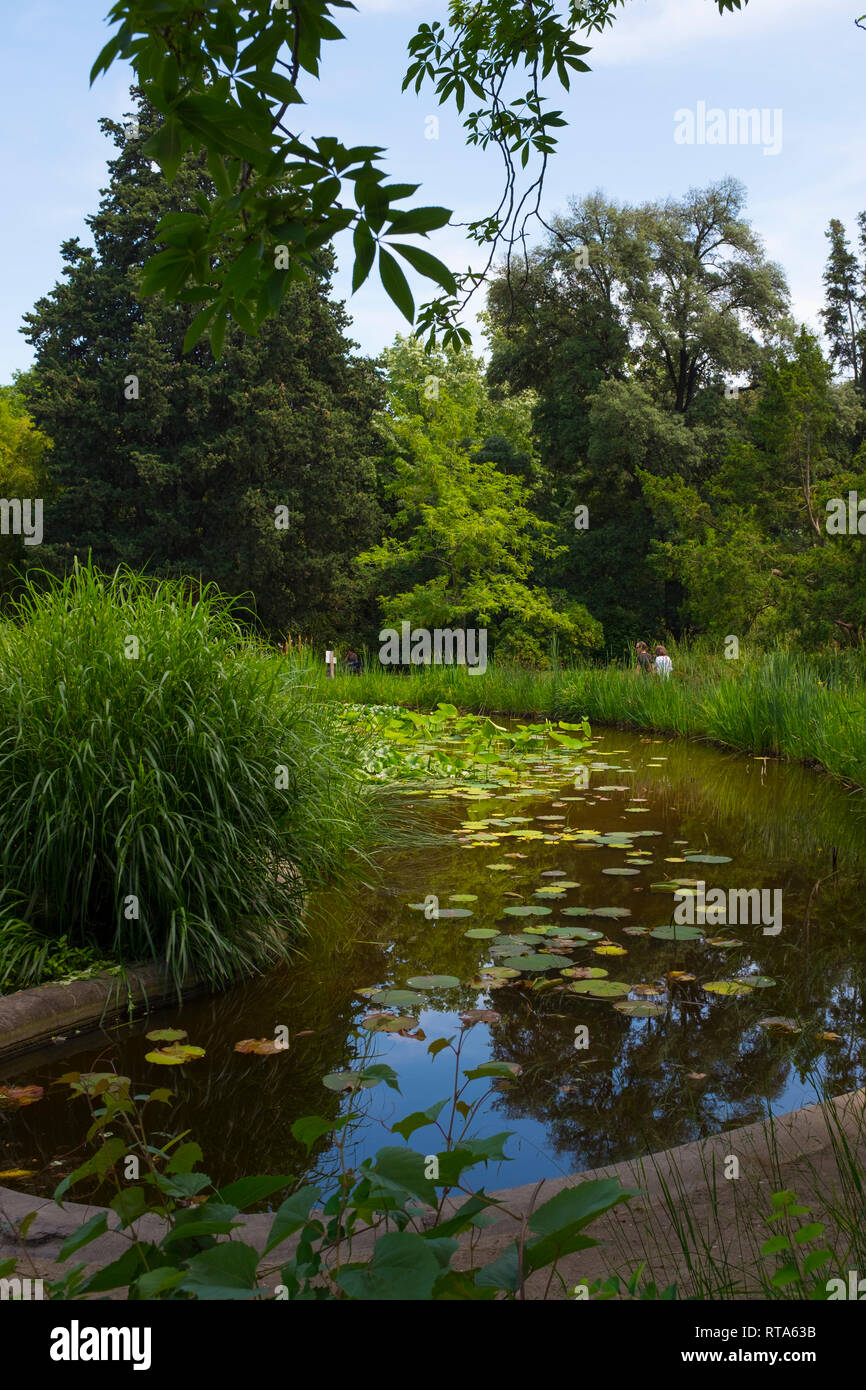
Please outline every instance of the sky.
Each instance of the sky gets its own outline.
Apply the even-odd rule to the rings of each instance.
[[[611,29],[591,38],[590,72],[578,75],[557,101],[568,121],[549,169],[542,208],[546,218],[565,208],[569,199],[598,190],[623,203],[673,198],[732,174],[748,188],[747,216],[789,278],[795,317],[817,331],[830,217],[840,218],[854,234],[856,214],[866,208],[866,150],[863,91],[866,68],[866,34],[853,25],[864,0],[751,0],[743,12],[720,16],[712,0],[629,0]],[[61,276],[60,245],[71,236],[90,244],[85,218],[96,209],[112,147],[97,128],[100,114],[118,118],[129,110],[129,70],[118,64],[89,88],[89,67],[110,33],[104,21],[108,0],[0,0],[4,40],[0,60],[0,142],[5,192],[0,224],[0,384],[31,363],[32,351],[19,331],[23,315]],[[337,134],[344,142],[386,145],[390,177],[423,185],[411,202],[452,206],[456,222],[491,213],[499,199],[501,171],[496,153],[466,147],[457,111],[437,105],[428,88],[400,94],[407,42],[421,21],[445,17],[443,0],[356,0],[358,10],[337,15],[347,41],[327,45],[320,83],[307,82],[303,129],[307,135]],[[350,244],[338,241],[337,294],[348,301],[353,335],[364,352],[377,353],[408,326],[374,275],[350,298]],[[701,103],[704,111],[758,108],[767,113],[766,140],[754,144],[698,143]],[[432,235],[427,245],[456,270],[478,262],[478,254],[452,226]],[[693,144],[677,139],[688,133],[686,111],[696,120]],[[427,297],[425,282],[415,282],[416,301]],[[430,139],[432,114],[439,118],[438,138]]]

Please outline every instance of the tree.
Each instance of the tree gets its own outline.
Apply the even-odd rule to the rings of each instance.
[[[855,385],[863,385],[863,352],[866,341],[866,271],[861,270],[856,257],[851,251],[842,222],[833,218],[826,233],[831,246],[824,277],[826,306],[820,312],[830,347],[830,359],[838,368],[851,371]],[[866,251],[866,214],[860,214],[861,240]]]
[[[185,338],[188,349],[207,332],[217,357],[230,319],[252,334],[279,309],[289,283],[318,269],[320,249],[340,233],[352,229],[355,256],[353,287],[364,282],[379,252],[379,273],[385,290],[411,322],[416,312],[411,291],[394,253],[446,292],[423,307],[418,324],[454,346],[469,336],[456,322],[458,284],[450,271],[424,248],[395,238],[427,233],[449,221],[450,211],[440,208],[397,209],[419,185],[385,183],[382,146],[348,147],[336,137],[305,139],[287,123],[290,108],[303,103],[303,79],[318,78],[324,43],[344,38],[330,16],[353,6],[350,0],[211,0],[205,7],[192,0],[116,0],[107,18],[115,31],[92,66],[91,82],[119,57],[129,61],[150,104],[163,120],[152,131],[146,152],[173,181],[186,154],[205,148],[213,186],[195,205],[160,225],[163,250],[150,260],[144,291],[202,305]],[[470,224],[470,234],[493,255],[499,245],[523,241],[527,218],[538,209],[546,164],[557,143],[552,131],[565,123],[541,89],[552,69],[567,91],[572,73],[589,70],[574,34],[603,31],[625,0],[529,0],[517,7],[508,0],[451,1],[447,23],[422,23],[411,41],[404,85],[433,83],[440,104],[452,100],[461,114],[468,94],[482,102],[463,117],[468,143],[497,147],[506,167],[505,193],[493,213]],[[532,156],[541,171],[521,196],[516,184],[517,162],[525,169]],[[720,13],[741,8],[748,0],[715,0]],[[506,96],[506,81],[519,76],[520,92]],[[460,284],[471,289],[479,278],[468,273]]]
[[[581,605],[557,605],[543,588],[530,582],[537,561],[557,553],[552,528],[532,514],[532,492],[520,476],[503,472],[485,455],[484,440],[491,429],[520,448],[527,447],[528,409],[524,403],[522,419],[514,402],[500,407],[486,400],[482,362],[450,350],[427,355],[414,340],[400,340],[384,355],[391,389],[383,429],[392,457],[393,476],[386,489],[396,505],[390,536],[358,558],[363,571],[386,580],[388,593],[381,596],[383,626],[399,626],[403,621],[424,629],[493,626],[499,654],[544,663],[551,638],[557,637],[563,655],[599,646],[602,630]]]
[[[96,247],[92,250],[71,239],[63,245],[64,279],[26,317],[26,333],[36,350],[35,372],[26,394],[35,422],[56,441],[50,466],[59,494],[47,510],[44,557],[57,572],[88,552],[106,570],[121,561],[162,574],[213,580],[230,595],[250,594],[261,623],[271,631],[300,631],[327,638],[337,617],[348,636],[362,611],[350,557],[382,531],[372,418],[384,398],[374,366],[353,356],[343,307],[329,299],[327,264],[315,281],[293,283],[277,316],[269,320],[255,339],[231,327],[220,363],[203,341],[184,357],[182,346],[194,308],[138,299],[141,268],[152,250],[155,225],[169,210],[180,215],[210,183],[203,156],[186,155],[170,190],[152,169],[143,149],[158,118],[143,104],[138,115],[138,138],[108,120],[101,124],[118,149],[98,211],[89,221]]]
[[[37,507],[44,507],[47,488],[47,457],[52,446],[50,439],[36,427],[27,412],[23,391],[25,378],[20,374],[14,385],[0,388],[0,494],[6,503],[30,504],[29,520],[32,540],[26,540],[23,534],[0,535],[0,594],[5,594],[17,587],[14,572],[24,569],[29,562],[39,562],[44,531],[44,512],[39,526]]]

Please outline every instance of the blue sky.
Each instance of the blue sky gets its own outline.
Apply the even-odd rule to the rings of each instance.
[[[748,216],[790,278],[795,315],[817,329],[829,217],[840,217],[854,232],[856,214],[866,207],[866,150],[863,91],[866,68],[866,34],[853,26],[863,0],[751,0],[744,13],[719,16],[712,0],[630,0],[611,30],[593,40],[592,73],[578,76],[560,104],[569,122],[549,171],[543,208],[548,215],[564,207],[568,198],[602,188],[611,198],[635,202],[678,195],[731,174],[748,188]],[[61,241],[75,235],[89,241],[84,219],[96,207],[110,149],[96,125],[100,114],[118,117],[128,110],[129,72],[117,66],[89,89],[88,71],[107,34],[103,19],[110,0],[3,0],[4,45],[0,59],[0,137],[6,194],[0,227],[0,383],[31,360],[31,351],[18,331],[22,316],[59,278]],[[328,45],[321,84],[309,83],[303,124],[307,134],[337,134],[349,142],[387,145],[391,176],[423,184],[415,202],[446,204],[462,222],[492,210],[499,198],[499,168],[495,154],[466,148],[457,113],[437,106],[428,92],[400,94],[406,44],[420,20],[445,16],[440,0],[358,0],[358,13],[344,11],[339,22],[349,42]],[[765,108],[782,111],[782,149],[767,156],[759,145],[678,144],[674,139],[676,111],[696,108],[701,101],[709,108]],[[356,338],[364,350],[376,353],[407,325],[373,277],[349,303]],[[431,247],[455,268],[464,268],[473,255],[457,229],[445,229],[431,238]],[[426,139],[427,116],[439,115],[439,139]],[[348,274],[341,269],[336,290],[348,299]]]

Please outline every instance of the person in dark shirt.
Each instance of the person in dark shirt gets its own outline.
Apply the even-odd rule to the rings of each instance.
[[[359,656],[353,649],[349,649],[346,654],[343,664],[347,673],[359,675],[361,670],[361,664]]]
[[[642,675],[648,675],[652,673],[652,659],[646,645],[643,641],[637,641],[635,649],[638,668]]]

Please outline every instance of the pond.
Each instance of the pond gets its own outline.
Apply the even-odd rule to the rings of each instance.
[[[520,1064],[510,1082],[470,1081],[464,1098],[483,1096],[473,1133],[511,1132],[506,1161],[475,1172],[490,1190],[615,1162],[799,1107],[815,1099],[817,1084],[836,1095],[863,1084],[865,944],[861,887],[866,866],[866,828],[859,796],[806,769],[729,755],[706,746],[604,730],[583,753],[531,743],[510,782],[407,787],[400,799],[417,825],[438,832],[434,843],[389,857],[380,885],[315,896],[308,911],[309,935],[295,964],[236,988],[126,1025],[65,1040],[37,1057],[6,1064],[0,1082],[45,1087],[43,1101],[0,1117],[0,1170],[25,1170],[30,1177],[2,1181],[45,1194],[81,1160],[84,1104],[53,1084],[63,1072],[116,1069],[148,1089],[169,1084],[179,1101],[168,1123],[172,1132],[188,1128],[204,1149],[203,1168],[220,1184],[250,1173],[328,1173],[335,1156],[326,1138],[307,1156],[290,1131],[303,1115],[358,1114],[345,1145],[354,1164],[387,1143],[402,1143],[390,1126],[451,1093],[455,1059],[448,1050],[432,1057],[430,1044],[461,1033],[461,1013],[478,1007],[494,1014],[466,1030],[461,1069],[491,1060]],[[779,920],[670,925],[716,888],[782,893]],[[145,1058],[157,1045],[144,1035],[160,1027],[179,1027],[206,1055],[181,1067],[158,1067]],[[401,1092],[382,1084],[350,1094],[328,1088],[373,1062],[393,1066]],[[289,1046],[269,1056],[237,1053],[243,1039],[272,1038],[282,1028]],[[380,1013],[406,1016],[399,1032],[370,1031]],[[431,1126],[410,1139],[422,1153],[442,1148]]]

